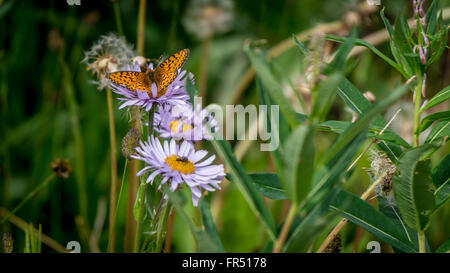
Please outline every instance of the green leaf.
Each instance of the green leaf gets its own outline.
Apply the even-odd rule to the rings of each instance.
[[[338,94],[344,101],[353,111],[359,115],[366,112],[370,109],[372,105],[361,93],[348,79],[344,78],[340,85],[338,89]],[[387,143],[383,141],[377,144],[388,156],[394,163],[398,160],[398,157],[402,152],[401,148],[397,145],[391,143]],[[384,127],[386,123],[380,114],[375,119],[373,125]]]
[[[286,195],[281,183],[281,181],[278,175],[274,173],[251,173],[249,175],[253,181],[254,185],[258,192],[269,198],[273,200],[282,200],[288,198]],[[226,178],[231,182],[234,182],[232,175],[227,174]]]
[[[448,137],[450,134],[450,120],[440,120],[442,121],[438,121],[434,127],[433,127],[426,140],[425,139],[425,143],[433,143],[443,137]]]
[[[413,74],[413,72],[409,64],[403,55],[402,52],[396,42],[394,34],[394,30],[388,19],[385,17],[384,12],[385,11],[381,10],[380,15],[385,26],[388,32],[390,39],[390,41],[391,51],[397,63],[401,68],[402,69],[398,71],[407,79],[410,78]]]
[[[303,124],[296,127],[286,141],[283,151],[283,164],[284,168],[282,184],[288,197],[296,204],[303,200],[310,188],[314,167],[315,148],[314,147],[314,128],[310,125],[303,125]]]
[[[395,18],[394,29],[394,37],[396,46],[399,50],[399,54],[405,57],[404,58],[413,71],[417,71],[420,67],[420,56],[417,54],[413,54],[413,47],[414,41],[412,41],[412,36],[411,31],[407,22],[406,16],[404,10]]]
[[[368,203],[362,200],[357,196],[349,192],[342,190],[338,195],[334,202],[329,206],[334,210],[340,213],[341,216],[360,226],[381,240],[402,251],[410,253],[411,252],[417,252],[412,244],[404,235],[395,224],[391,222],[389,218],[380,212]]]
[[[236,184],[239,190],[240,190],[250,207],[261,220],[267,232],[272,240],[276,240],[276,232],[272,217],[263,200],[256,189],[251,178],[237,160],[233,154],[230,145],[224,140],[211,140],[212,143],[215,149],[221,156],[228,168],[227,168]]]
[[[259,48],[260,54],[255,53],[253,49],[250,48],[250,45],[245,45],[244,50],[248,55],[253,67],[256,71],[256,75],[260,78],[265,89],[268,93],[275,103],[279,105],[281,113],[283,114],[291,128],[294,128],[298,123],[297,119],[296,114],[287,98],[284,94],[282,90],[281,84],[277,81],[270,68],[266,60],[266,54]]]
[[[331,158],[343,147],[347,144],[360,132],[368,128],[373,119],[404,94],[407,89],[407,86],[400,86],[393,91],[389,93],[386,97],[372,106],[368,111],[361,115],[359,117],[355,122],[351,124],[345,132],[341,134],[328,151],[323,157],[321,161],[323,163],[327,161]]]
[[[187,77],[186,78],[186,92],[188,93],[189,97],[189,102],[192,104],[194,104],[194,98],[198,93],[198,91],[194,83]]]
[[[359,46],[363,46],[367,48],[373,52],[375,54],[381,58],[387,63],[402,73],[403,72],[401,67],[394,61],[380,51],[372,45],[366,41],[361,39],[355,38],[355,45]],[[350,39],[351,38],[337,36],[333,35],[325,35],[325,38],[332,41],[339,42],[344,42],[348,39]]]
[[[379,140],[383,140],[395,144],[400,145],[407,148],[411,147],[405,140],[389,129],[385,130],[381,136],[379,133],[384,127],[379,126],[372,124],[371,129],[370,127],[368,137],[375,138]],[[345,121],[328,120],[319,124],[319,129],[326,131],[329,131],[340,134],[344,132],[351,124],[351,122]]]
[[[171,192],[167,184],[163,184],[161,188],[164,193],[168,196],[169,200],[174,207],[178,215],[182,218],[189,228],[194,236],[197,242],[198,247],[198,251],[202,253],[219,253],[224,252],[219,240],[218,243],[216,238],[206,231],[196,227],[192,220],[183,209],[187,199],[184,195],[182,191],[178,190],[174,192]]]
[[[336,72],[328,76],[329,77],[325,81],[321,82],[319,86],[317,91],[313,93],[314,99],[314,103],[312,107],[310,118],[315,123],[317,123],[324,120],[331,106],[331,104],[335,95],[336,90],[343,78],[342,74],[340,72]]]
[[[336,71],[343,70],[348,56],[355,44],[356,36],[357,36],[356,32],[356,28],[353,28],[350,37],[346,39],[343,43],[338,49],[333,59],[326,68],[325,71],[326,75],[332,71]]]
[[[328,190],[337,184],[342,176],[346,173],[346,169],[349,165],[357,152],[366,139],[367,131],[363,131],[358,135],[349,143],[345,146],[332,158],[323,166],[321,167],[314,173],[312,189],[308,194],[306,200],[299,206],[302,208],[307,208],[312,207],[315,203],[320,201],[323,196],[327,194]]]
[[[434,185],[436,189],[434,193],[436,200],[436,210],[444,205],[450,198],[450,154],[447,154],[434,168],[432,171],[432,180]]]
[[[431,190],[431,179],[430,160],[420,161],[421,157],[431,148],[430,144],[409,150],[404,153],[399,160],[395,174],[393,178],[393,187],[395,200],[402,215],[402,218],[408,226],[417,231],[422,231],[428,227],[430,214],[434,209],[435,203],[433,194]]]
[[[429,7],[426,13],[426,34],[429,35],[435,34],[434,33],[435,29],[437,25],[437,12],[438,14],[437,8],[438,10],[437,3],[438,5],[438,0],[434,0],[430,6]]]
[[[273,173],[251,173],[250,176],[254,183],[255,187],[260,193],[269,198],[275,200],[279,200],[288,199],[282,187],[281,182],[278,175]]]
[[[401,218],[401,214],[396,204],[392,201],[388,199],[378,196],[377,201],[378,199],[378,210],[389,218],[391,222],[395,224],[402,233],[415,247],[415,249],[419,249],[418,235],[417,231],[414,230],[405,224]],[[426,240],[427,252],[430,252],[429,246]],[[395,252],[404,252],[396,248],[394,248]]]
[[[449,99],[450,99],[450,85],[443,89],[431,98],[421,110],[422,111],[426,110]]]
[[[326,227],[333,223],[333,218],[337,216],[333,213],[330,213],[329,206],[335,199],[340,189],[336,189],[331,192],[310,210],[308,214],[297,224],[293,223],[291,229],[290,235],[287,239],[282,252],[306,252],[315,239],[321,234]]]
[[[273,151],[272,151],[275,167],[276,172],[280,175],[282,175],[282,158],[281,154],[285,140],[290,133],[289,126],[283,114],[279,115],[278,123],[272,121],[271,111],[268,110],[266,114],[267,132],[273,132],[278,135],[279,141],[279,148]],[[266,105],[269,110],[273,104],[271,99],[268,93],[264,91],[264,87],[262,85],[260,77],[256,77],[256,84],[258,92],[259,98],[259,105]],[[296,113],[297,117],[300,122],[302,117],[301,114]]]
[[[214,220],[211,214],[210,208],[208,202],[207,202],[205,198],[201,199],[199,203],[199,207],[202,217],[202,222],[206,232],[209,236],[209,238],[213,241],[216,246],[220,246],[220,248],[223,252],[223,248],[219,238]]]
[[[444,51],[447,47],[448,35],[449,29],[446,25],[444,28],[439,29],[438,33],[429,38],[430,42],[431,55],[427,60],[426,66],[427,65],[428,66],[432,64],[439,59]]]
[[[450,253],[450,239],[449,239],[443,243],[436,251],[436,253]]]
[[[294,43],[295,43],[300,50],[303,55],[306,56],[310,54],[310,50],[302,43],[299,41],[298,40],[295,34],[293,34]]]
[[[443,111],[441,112],[437,112],[429,115],[423,118],[419,127],[418,130],[419,133],[422,132],[432,125],[436,120],[446,120],[450,119],[450,111]]]

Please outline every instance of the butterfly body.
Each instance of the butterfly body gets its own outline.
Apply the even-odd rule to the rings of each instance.
[[[120,71],[108,74],[108,78],[115,84],[124,86],[131,91],[136,91],[138,90],[148,92],[152,97],[152,84],[155,83],[157,88],[157,92],[156,99],[163,95],[164,95],[167,90],[168,85],[172,83],[178,75],[178,71],[184,64],[189,55],[189,49],[183,49],[172,55],[163,61],[154,69],[149,68],[145,71],[141,72],[133,71]]]

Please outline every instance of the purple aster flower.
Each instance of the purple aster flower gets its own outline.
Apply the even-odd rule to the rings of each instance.
[[[189,98],[188,94],[186,93],[185,86],[187,72],[184,70],[180,70],[177,76],[167,87],[166,92],[161,95],[157,93],[157,87],[154,82],[151,87],[151,92],[147,92],[139,90],[134,91],[128,90],[125,86],[116,84],[111,82],[110,85],[112,90],[116,93],[124,97],[118,99],[125,102],[120,105],[119,109],[133,105],[143,107],[146,111],[150,110],[154,103],[161,105],[181,105],[185,104]],[[138,63],[136,61],[133,67],[128,65],[126,71],[142,72]],[[153,64],[149,64],[148,68],[153,70]],[[194,77],[190,72],[187,77],[192,78]]]
[[[188,103],[186,104],[173,106],[167,105],[159,108],[155,116],[154,122],[155,128],[162,138],[173,138],[176,140],[181,140],[181,139],[195,142],[204,139],[209,140],[213,138],[211,132],[217,132],[218,129],[216,120],[208,113],[206,109],[202,109],[199,103],[194,111],[192,104]]]
[[[191,142],[185,141],[178,145],[174,139],[168,141],[164,139],[163,146],[158,139],[152,136],[147,142],[141,142],[139,147],[136,148],[137,154],[131,157],[144,161],[148,165],[136,174],[139,176],[150,172],[150,174],[145,182],[152,183],[157,175],[162,176],[161,185],[169,182],[169,189],[173,192],[184,183],[190,188],[193,205],[197,206],[202,194],[202,189],[208,191],[213,191],[220,189],[219,184],[225,175],[223,164],[217,165],[211,165],[216,156],[214,154],[203,161],[208,152],[204,150],[195,151],[193,144]]]

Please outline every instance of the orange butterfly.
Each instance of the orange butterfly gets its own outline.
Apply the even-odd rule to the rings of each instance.
[[[125,86],[128,90],[134,91],[139,90],[151,93],[151,89],[152,83],[155,83],[157,87],[157,94],[156,98],[158,98],[165,94],[168,85],[174,81],[178,74],[178,70],[183,66],[189,55],[189,49],[184,49],[177,52],[163,61],[154,69],[148,69],[144,72],[128,71],[122,71],[111,73],[107,76],[111,81],[116,84]]]

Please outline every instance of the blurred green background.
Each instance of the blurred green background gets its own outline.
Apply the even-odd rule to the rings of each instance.
[[[88,82],[94,78],[81,62],[87,49],[104,34],[117,31],[112,1],[80,1],[80,5],[70,5],[65,1],[26,1],[0,0],[0,192],[0,205],[11,210],[33,189],[51,174],[50,163],[59,157],[71,160],[74,171],[69,179],[56,181],[26,204],[17,214],[24,221],[42,225],[43,232],[64,246],[70,241],[81,241],[74,219],[79,212],[76,178],[80,165],[75,162],[78,152],[73,131],[73,118],[79,122],[81,135],[82,161],[88,196],[88,221],[91,228],[96,221],[104,221],[98,243],[101,252],[106,251],[108,236],[107,214],[99,214],[109,201],[110,163],[106,93]],[[346,0],[292,0],[280,1],[263,0],[259,1],[234,1],[232,9],[233,18],[226,32],[214,35],[211,41],[205,102],[226,105],[236,100],[236,91],[242,76],[250,66],[243,49],[244,41],[263,38],[268,49],[297,33],[307,30],[321,23],[339,21],[349,24],[354,19],[358,24],[358,36],[362,37],[383,28],[377,9],[367,12],[361,6],[366,1]],[[147,1],[147,14],[145,32],[145,57],[158,58],[183,48],[190,48],[192,53],[184,68],[198,75],[201,64],[203,41],[193,33],[188,32],[183,23],[190,1],[171,0],[167,1]],[[226,251],[235,252],[252,252],[261,250],[267,238],[239,191],[232,183],[220,195],[220,210],[213,211],[221,240]],[[402,77],[370,52],[364,52],[348,62],[349,78],[361,91],[369,90],[378,97],[390,90]],[[430,96],[450,84],[450,56],[448,48],[428,73],[428,91]],[[138,1],[118,1],[126,40],[135,45],[137,32]],[[296,47],[282,53],[276,60],[286,78],[296,82],[301,80],[302,59]],[[344,245],[343,252],[366,252],[366,243],[375,238],[350,223],[342,233]],[[432,227],[426,232],[431,245],[435,247],[447,239],[450,228],[450,209],[447,205],[434,219]],[[242,161],[248,172],[274,171],[268,154],[260,151],[256,141],[244,155]],[[175,221],[172,252],[195,251],[195,242],[184,222],[176,217]],[[114,99],[117,145],[120,152],[120,141],[129,129],[126,111],[118,109],[118,101]],[[369,177],[359,168],[346,185],[351,192],[359,194],[369,185]],[[403,9],[411,16],[411,0],[399,1],[382,1],[387,15],[391,20]],[[118,212],[117,251],[122,250],[126,205],[126,184]],[[0,232],[12,232],[16,252],[21,252],[24,246],[24,232],[12,224],[0,226]],[[328,119],[351,120],[351,114],[340,100],[336,99]],[[236,102],[244,105],[252,103],[257,104],[258,99],[255,84],[251,82]],[[321,133],[316,141],[319,151],[326,149],[335,137],[332,133]],[[281,201],[268,201],[276,221],[288,207]],[[402,130],[413,117],[405,109],[403,118],[394,130]],[[450,152],[448,143],[434,155],[438,159]],[[122,175],[125,160],[119,152],[118,159],[119,180]],[[357,164],[361,167],[370,167],[370,160],[366,156]],[[394,109],[412,106],[411,97],[406,97],[403,104]],[[348,35],[350,27],[344,24],[338,35]],[[378,48],[389,55],[388,43],[381,43]],[[440,8],[450,7],[450,0],[440,0]],[[67,91],[67,80],[73,88],[73,98]],[[191,215],[198,218],[197,209],[190,208]],[[65,64],[68,75],[64,76],[61,62]],[[90,251],[87,245],[82,244],[82,252]],[[43,252],[54,251],[43,245]],[[330,51],[336,46],[330,43]]]

